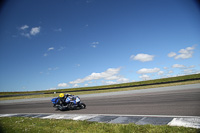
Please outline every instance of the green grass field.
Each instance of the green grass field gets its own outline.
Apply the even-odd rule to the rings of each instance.
[[[0,118],[0,128],[1,126],[0,132],[3,133],[21,133],[25,132],[32,133],[62,133],[195,133],[200,132],[200,129],[189,128],[181,127],[174,127],[165,125],[159,126],[149,125],[145,125],[125,124],[116,124],[102,123],[83,121],[64,120],[48,119],[33,118],[17,117],[3,117],[5,118]]]

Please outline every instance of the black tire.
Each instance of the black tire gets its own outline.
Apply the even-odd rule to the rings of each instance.
[[[61,105],[57,106],[57,109],[61,111],[65,110],[63,109],[65,108]]]
[[[85,109],[86,107],[87,106],[83,103],[81,103],[81,109]]]

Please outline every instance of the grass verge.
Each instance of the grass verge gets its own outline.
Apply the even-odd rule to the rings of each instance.
[[[0,118],[0,132],[5,133],[3,132],[10,133],[14,133],[12,132],[19,133],[27,132],[32,133],[39,132],[44,133],[48,132],[49,133],[56,133],[54,132],[65,133],[69,132],[72,133],[123,133],[133,133],[131,132],[138,133],[142,133],[140,132],[147,133],[167,133],[171,132],[176,133],[195,133],[200,132],[200,130],[198,129],[182,127],[178,127],[174,126],[175,127],[164,125],[159,126],[151,125],[145,125],[125,124],[116,124],[102,123],[83,121],[64,120],[48,119],[33,118],[19,117],[2,117],[4,118]]]

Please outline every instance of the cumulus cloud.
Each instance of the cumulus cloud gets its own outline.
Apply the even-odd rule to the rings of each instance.
[[[200,72],[200,70],[199,70],[188,68],[184,70],[183,71],[184,75],[195,74],[199,74]]]
[[[29,28],[29,26],[28,25],[24,25],[19,28],[22,30],[24,30]]]
[[[54,47],[50,47],[49,49],[48,47],[48,51],[54,50]]]
[[[118,82],[112,81],[102,81],[102,84],[110,85],[111,84],[116,84]]]
[[[48,88],[50,89],[46,89],[49,90],[56,90],[58,88]]]
[[[159,70],[158,75],[163,75],[164,73],[164,71],[160,71]]]
[[[54,50],[54,47],[49,47],[46,52],[46,54],[45,52],[43,56],[45,56],[45,57],[49,55],[50,51]]]
[[[30,34],[34,36],[39,33],[41,28],[39,27],[35,27],[31,29]]]
[[[75,88],[80,86],[78,84],[74,84],[73,87],[75,87]]]
[[[168,55],[168,57],[172,57],[176,56],[176,53],[174,52],[170,52]]]
[[[39,33],[40,33],[40,31],[41,27],[34,27],[30,29],[32,30],[26,30],[30,28],[29,27],[28,25],[24,25],[19,28],[19,29],[21,33],[20,34],[25,37],[30,38],[32,37],[30,36],[34,36]]]
[[[70,86],[66,83],[60,83],[59,82],[58,87],[68,87]]]
[[[142,75],[138,77],[141,78],[143,80],[150,80],[151,78],[151,77],[145,74]]]
[[[114,75],[114,76],[105,77],[106,80],[115,80],[119,79],[119,76],[118,75]]]
[[[92,43],[91,47],[96,48],[99,43],[98,40],[97,42],[92,42],[91,45]]]
[[[91,47],[96,48],[96,45],[91,45]]]
[[[192,65],[187,68],[194,68],[195,66],[196,65]]]
[[[96,44],[95,45],[99,44],[99,42],[92,42],[92,44]]]
[[[130,59],[135,60],[137,60],[143,62],[152,61],[154,57],[154,55],[152,55],[140,53],[140,54],[135,55],[131,55]]]
[[[102,81],[102,84],[111,85],[109,84],[114,84],[125,83],[129,82],[129,79],[125,78],[121,76],[115,76],[117,77],[114,82],[112,79],[108,80],[110,79],[105,79],[108,81]]]
[[[25,37],[30,38],[30,34],[28,33],[21,33],[21,35]]]
[[[175,64],[171,66],[174,68],[185,68],[186,66],[179,64]]]
[[[195,48],[195,46],[191,46],[193,47],[188,47],[184,49],[179,50],[178,54],[177,54],[174,52],[170,52],[168,55],[168,57],[174,57],[174,59],[184,59],[191,58],[193,55],[194,51],[193,51]]]
[[[125,83],[129,82],[129,79],[122,77],[121,77],[117,79],[117,83]]]
[[[164,69],[168,69],[168,67],[163,67]]]
[[[69,84],[78,84],[88,81],[88,83],[92,83],[97,81],[91,81],[93,80],[97,80],[102,79],[101,83],[104,84],[110,84],[125,83],[129,82],[129,79],[122,77],[124,76],[119,75],[119,73],[121,69],[120,67],[118,68],[110,68],[103,72],[97,73],[94,72],[87,76],[86,77],[77,79],[73,81],[70,81]],[[85,86],[88,86],[88,84],[85,84]]]
[[[171,70],[168,71],[169,75],[170,74],[174,72]]]
[[[60,51],[61,51],[65,49],[66,48],[62,46],[57,50]]]
[[[114,79],[116,75],[117,74],[119,73],[121,68],[110,68],[108,69],[104,72],[99,73],[95,73],[95,72],[91,74],[90,75],[85,77],[86,78],[78,79],[74,81],[68,82],[71,84],[75,84],[82,83],[86,81],[96,80],[101,79],[106,79],[106,80],[110,79]]]
[[[54,71],[59,69],[59,67],[56,67],[52,68],[48,68],[48,71]]]
[[[85,87],[89,86],[87,85],[89,84],[84,84]]]
[[[136,72],[139,74],[154,73],[159,72],[161,70],[158,68],[149,69],[145,68],[143,68],[139,70]]]

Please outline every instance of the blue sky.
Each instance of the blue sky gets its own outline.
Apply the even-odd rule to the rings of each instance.
[[[191,74],[200,73],[200,11],[199,4],[194,0],[122,0],[27,0],[20,0],[18,1],[8,0],[3,3],[0,12],[0,91],[23,91],[42,90],[67,88],[102,85],[130,82]]]

